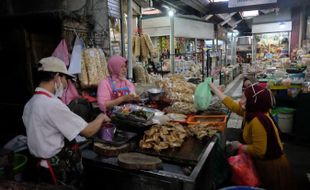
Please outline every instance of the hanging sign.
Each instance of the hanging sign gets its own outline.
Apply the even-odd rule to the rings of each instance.
[[[241,7],[248,6],[258,5],[265,4],[277,3],[277,0],[229,0],[228,5],[229,8]]]

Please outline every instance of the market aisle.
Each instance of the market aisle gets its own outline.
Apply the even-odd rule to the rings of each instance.
[[[229,119],[227,123],[227,129],[225,130],[225,134],[227,138],[228,141],[239,140],[241,133],[241,127],[243,118],[240,116],[234,113],[231,113]],[[237,99],[241,97],[242,93],[242,81],[243,75],[241,74],[237,77],[236,77],[234,81],[233,81],[227,86],[225,90],[225,94],[232,97],[232,98]]]

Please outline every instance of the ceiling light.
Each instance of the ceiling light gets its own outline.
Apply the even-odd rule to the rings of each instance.
[[[252,17],[260,15],[259,14],[258,10],[254,10],[250,11],[243,11],[242,14],[243,17]]]
[[[239,31],[237,30],[233,30],[234,37],[235,35],[236,37],[239,33]]]
[[[174,12],[171,8],[168,12],[168,14],[170,17],[174,16]]]
[[[285,28],[285,24],[286,23],[282,22],[278,25],[280,25],[280,28]]]

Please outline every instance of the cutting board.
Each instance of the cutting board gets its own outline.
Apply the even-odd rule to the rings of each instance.
[[[159,158],[139,153],[132,152],[130,153],[123,153],[118,155],[118,161],[119,165],[123,167],[128,169],[139,170],[143,169],[144,170],[148,170],[157,169],[161,168],[162,161]]]
[[[127,143],[120,146],[115,146],[107,144],[106,144],[99,142],[94,142],[94,144],[93,148],[95,152],[101,155],[109,157],[115,157],[119,155],[121,153],[128,152],[130,149],[130,145]]]

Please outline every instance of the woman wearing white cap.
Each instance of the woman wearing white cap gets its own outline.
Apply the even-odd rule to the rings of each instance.
[[[75,77],[69,74],[63,61],[55,57],[48,57],[39,60],[42,65],[39,69],[39,85],[35,90],[33,97],[28,101],[24,108],[22,119],[26,128],[27,138],[27,142],[30,153],[38,159],[38,165],[39,165],[47,170],[52,178],[52,183],[56,184],[60,181],[67,184],[77,180],[82,172],[83,168],[81,160],[81,156],[77,144],[73,143],[78,135],[89,137],[97,133],[104,122],[111,121],[105,114],[99,114],[92,122],[88,123],[79,116],[74,113],[59,99],[67,85],[67,78]]]

